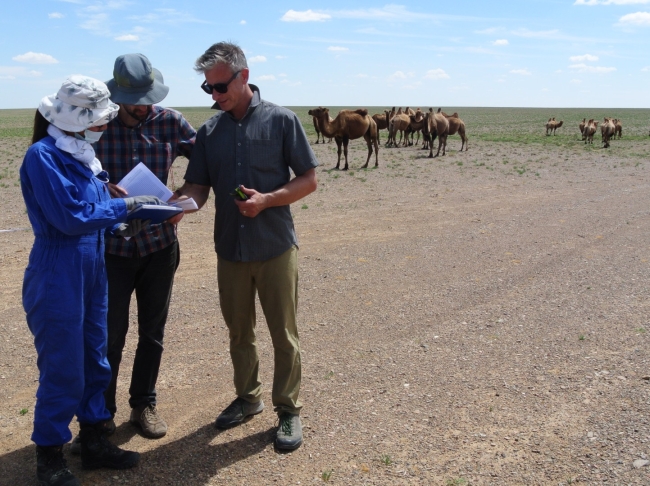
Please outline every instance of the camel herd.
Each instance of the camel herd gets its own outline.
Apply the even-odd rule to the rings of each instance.
[[[605,117],[603,122],[600,127],[601,129],[601,138],[604,148],[610,147],[609,141],[618,135],[619,140],[622,136],[622,123],[620,119]],[[582,140],[586,143],[593,144],[593,137],[597,130],[599,122],[592,119],[586,122],[586,118],[583,118],[582,122],[578,125],[582,135]]]
[[[443,157],[446,152],[447,137],[458,133],[462,141],[461,149],[467,151],[467,139],[464,123],[456,113],[448,115],[440,109],[435,113],[431,107],[425,114],[420,109],[414,110],[410,108],[395,110],[395,107],[382,113],[370,116],[367,109],[341,110],[333,120],[329,114],[329,108],[319,107],[309,110],[308,114],[312,116],[318,144],[322,136],[322,143],[325,143],[325,137],[336,141],[338,157],[336,169],[340,169],[341,155],[342,151],[345,159],[344,171],[348,169],[348,141],[363,137],[368,147],[368,156],[365,164],[360,168],[367,168],[374,149],[375,157],[375,167],[378,167],[378,155],[381,130],[388,130],[388,138],[385,147],[405,147],[419,144],[421,133],[423,142],[422,149],[429,149],[429,158],[433,157],[433,142],[438,137],[438,149],[435,157],[439,156],[441,149]],[[412,141],[417,133],[416,142]],[[398,131],[400,136],[398,143],[397,138]]]

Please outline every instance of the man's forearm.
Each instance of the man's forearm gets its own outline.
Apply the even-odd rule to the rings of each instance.
[[[189,198],[193,198],[199,208],[203,207],[207,201],[209,196],[210,186],[207,186],[185,182],[181,187],[174,192],[172,197],[170,201],[176,200],[183,196]]]
[[[289,205],[305,197],[317,189],[316,173],[315,169],[311,169],[303,174],[294,178],[281,188],[265,195],[267,199],[266,207],[271,207]]]

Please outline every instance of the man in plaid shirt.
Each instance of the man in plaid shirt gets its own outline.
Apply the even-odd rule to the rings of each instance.
[[[130,239],[106,235],[106,263],[109,286],[108,331],[108,358],[112,371],[112,380],[105,394],[106,406],[114,417],[116,410],[116,383],[129,322],[129,305],[134,289],[137,297],[139,339],[132,371],[129,403],[132,409],[130,422],[140,427],[144,436],[155,438],[164,436],[168,427],[156,410],[156,384],[163,348],[163,335],[168,312],[174,276],[180,256],[176,234],[176,223],[182,218],[182,214],[167,222],[149,226]],[[164,99],[169,89],[163,82],[162,74],[152,67],[148,59],[142,54],[127,54],[116,58],[113,77],[107,84],[111,92],[111,100],[121,106],[118,115],[108,127],[100,141],[94,146],[98,158],[108,172],[111,180],[108,186],[113,197],[125,197],[127,192],[116,184],[141,161],[166,185],[172,163],[178,155],[190,158],[197,132],[179,112],[154,105]],[[108,432],[114,430],[114,421],[105,424]]]

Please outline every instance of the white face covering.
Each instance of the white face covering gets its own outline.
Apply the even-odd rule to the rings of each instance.
[[[82,136],[78,133],[75,133],[75,138],[80,139],[78,140],[83,140],[89,143],[96,143],[101,137],[103,133],[103,131],[96,132],[88,130],[84,130],[84,136]]]
[[[51,124],[47,128],[48,134],[54,138],[56,147],[70,154],[77,160],[91,169],[94,175],[99,174],[103,169],[99,160],[95,156],[94,148],[82,137],[77,138],[67,135],[55,126]]]

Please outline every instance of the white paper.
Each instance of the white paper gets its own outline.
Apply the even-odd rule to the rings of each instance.
[[[196,203],[193,198],[189,198],[187,199],[178,201],[170,202],[169,205],[181,208],[184,211],[193,210],[197,210],[199,209],[197,204]]]
[[[166,201],[171,198],[173,194],[171,190],[166,187],[153,173],[144,163],[140,162],[137,166],[128,173],[117,185],[125,189],[128,193],[127,197],[139,196],[146,195],[155,196],[164,201]]]

